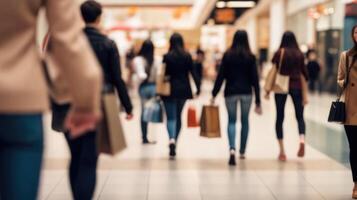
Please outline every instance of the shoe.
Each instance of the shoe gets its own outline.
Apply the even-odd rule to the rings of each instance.
[[[352,197],[352,199],[357,199],[357,190],[353,190]]]
[[[176,145],[172,143],[172,144],[169,145],[169,156],[172,158],[176,156]]]
[[[142,144],[145,145],[153,145],[157,143],[156,141],[143,140]]]
[[[244,160],[246,158],[244,154],[240,154],[240,157],[238,157],[242,160]]]
[[[299,150],[297,155],[299,156],[297,157],[304,157],[305,153],[305,144],[304,143],[300,143],[300,145]]]
[[[233,155],[231,154],[229,159],[229,163],[227,163],[231,166],[235,166],[236,164],[235,155]]]
[[[279,154],[278,160],[284,162],[288,159],[287,158],[285,154]]]

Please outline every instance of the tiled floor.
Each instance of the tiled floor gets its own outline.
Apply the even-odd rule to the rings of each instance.
[[[263,101],[264,115],[260,117],[251,113],[251,129],[247,151],[247,160],[239,161],[237,167],[228,167],[227,162],[228,155],[226,129],[227,116],[222,97],[217,101],[221,106],[222,139],[211,139],[199,138],[198,129],[183,129],[178,146],[178,155],[175,161],[168,160],[167,134],[164,125],[150,125],[150,137],[155,139],[159,142],[153,146],[141,146],[140,141],[140,135],[138,119],[139,115],[137,107],[135,120],[129,122],[124,121],[128,148],[119,155],[112,157],[103,155],[100,159],[95,199],[108,200],[232,200],[240,199],[245,200],[273,199],[290,200],[317,200],[322,199],[341,200],[350,199],[352,184],[351,175],[346,165],[346,146],[343,142],[344,136],[340,126],[325,123],[331,97],[326,95],[321,97],[312,96],[305,113],[307,120],[309,144],[306,149],[307,153],[305,159],[298,159],[296,155],[298,146],[298,134],[291,101],[287,104],[286,117],[284,128],[288,162],[282,164],[276,160],[278,149],[274,131],[275,108],[272,101]],[[66,170],[68,159],[68,151],[62,135],[51,131],[47,126],[46,142],[45,165],[42,177],[40,199],[52,200],[63,199],[71,199]],[[187,104],[195,104],[199,108],[202,104],[209,103],[208,88],[204,88],[203,95],[198,99]],[[136,106],[138,98],[134,97]]]

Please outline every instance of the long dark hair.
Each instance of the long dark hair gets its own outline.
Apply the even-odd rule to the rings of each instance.
[[[143,57],[146,61],[148,65],[148,68],[151,68],[152,64],[153,66],[154,58],[154,46],[153,42],[149,39],[148,39],[144,41],[138,55]]]
[[[243,55],[244,57],[248,57],[252,55],[248,39],[248,35],[246,31],[244,30],[237,30],[234,36],[232,44],[229,50],[230,52],[235,53],[239,55]]]
[[[280,47],[280,49],[283,48],[294,49],[300,51],[296,38],[294,33],[290,31],[286,31],[283,35]]]
[[[172,51],[174,52],[183,53],[185,51],[184,48],[184,41],[182,36],[180,35],[182,34],[177,33],[173,33],[171,37],[170,38],[170,46],[169,51],[172,52]]]

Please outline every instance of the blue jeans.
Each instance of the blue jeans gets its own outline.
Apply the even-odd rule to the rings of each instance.
[[[176,140],[178,139],[181,127],[181,116],[184,105],[186,100],[172,99],[165,99],[163,100],[165,108],[165,109],[167,116],[167,128],[169,136],[170,139],[174,139]]]
[[[139,89],[139,93],[141,102],[141,124],[142,138],[143,142],[148,141],[147,134],[148,123],[143,120],[143,111],[145,103],[146,103],[156,95],[156,85],[153,83],[144,83],[146,84],[142,84]]]
[[[5,200],[18,200],[22,199],[31,200],[35,200],[37,196],[42,159],[43,147],[43,133],[42,114],[0,114],[0,199]]]
[[[243,154],[245,153],[246,146],[249,130],[249,114],[252,101],[252,95],[233,95],[235,96],[230,96],[225,98],[225,101],[228,113],[228,136],[230,149],[236,149],[236,132],[237,110],[237,105],[239,101],[241,105],[241,136],[240,149],[240,153]]]

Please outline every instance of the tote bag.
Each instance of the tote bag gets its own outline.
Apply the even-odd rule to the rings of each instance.
[[[274,92],[280,94],[288,94],[289,92],[289,86],[290,76],[288,75],[282,75],[281,73],[282,63],[285,52],[285,51],[286,50],[282,49],[280,60],[276,77],[274,87]]]
[[[117,100],[117,97],[114,92],[110,92],[112,93],[107,93],[103,94],[102,99],[102,107],[103,119],[99,125],[99,129],[97,135],[97,147],[98,153],[103,153],[111,155],[115,155],[125,149],[127,146],[123,130],[119,116],[119,112]]]
[[[214,105],[207,105],[203,107],[200,123],[201,130],[200,132],[200,136],[204,137],[213,138],[217,138],[221,137],[220,123],[219,112],[219,107]]]

